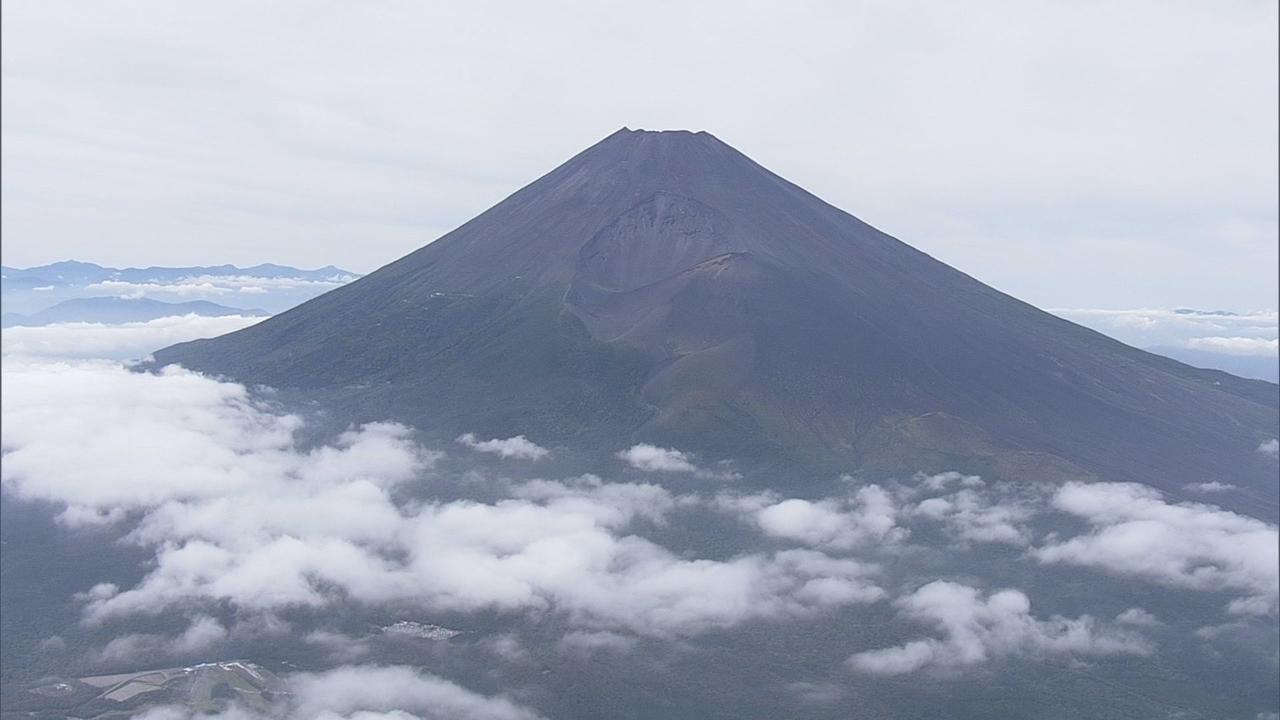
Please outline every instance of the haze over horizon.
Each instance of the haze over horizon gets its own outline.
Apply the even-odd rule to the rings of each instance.
[[[500,25],[487,3],[432,9],[397,3],[309,13],[307,4],[193,6],[140,2],[108,7],[14,2],[4,6],[3,262],[18,267],[72,258],[112,265],[283,264],[369,271],[435,239],[618,127],[705,129],[833,204],[991,285],[1042,307],[1273,309],[1277,290],[1276,7],[1264,2],[1205,7],[1144,2],[1113,8],[1011,3],[922,14],[900,4],[768,6],[718,3],[634,13],[619,7],[504,8]],[[799,22],[813,30],[803,41],[781,29]]]

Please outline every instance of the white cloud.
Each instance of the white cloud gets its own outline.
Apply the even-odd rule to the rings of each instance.
[[[897,675],[924,669],[952,670],[984,663],[992,659],[1015,656],[1059,655],[1076,656],[1130,654],[1145,654],[1151,651],[1148,643],[1130,631],[1102,624],[1087,615],[1072,619],[1055,616],[1043,621],[1032,616],[1029,599],[1019,590],[1000,590],[984,598],[978,589],[948,581],[935,581],[896,601],[904,616],[932,626],[941,633],[941,637],[912,641],[898,646],[861,652],[850,657],[849,666],[857,671],[874,675]]]
[[[5,363],[3,375],[2,432],[5,460],[0,475],[7,488],[23,497],[66,502],[70,507],[100,513],[158,507],[168,501],[207,498],[218,503],[258,487],[284,491],[295,477],[309,479],[331,486],[340,479],[352,484],[344,491],[355,494],[361,481],[372,487],[403,481],[431,458],[409,442],[406,428],[378,423],[344,435],[336,445],[304,453],[294,449],[294,434],[302,422],[294,416],[274,414],[255,402],[242,385],[220,382],[171,366],[156,374],[134,373],[112,363]],[[286,516],[306,516],[307,498],[302,497],[295,511],[279,508]],[[228,522],[236,522],[235,512],[228,512]]]
[[[1025,523],[1034,515],[1033,508],[1024,503],[1005,498],[992,499],[989,492],[965,488],[948,495],[928,498],[906,508],[905,512],[911,516],[944,523],[951,535],[958,539],[970,542],[1000,543],[1018,546],[1027,545],[1030,541],[1030,532]]]
[[[1263,338],[1234,336],[1230,337],[1209,336],[1187,339],[1184,344],[1188,348],[1222,353],[1230,355],[1274,357],[1280,352],[1280,340],[1275,338],[1267,339]]]
[[[896,527],[896,510],[891,496],[876,484],[860,487],[845,497],[814,501],[796,498],[780,499],[770,494],[749,496],[722,496],[719,501],[721,506],[742,512],[767,535],[796,541],[815,547],[846,550],[862,545],[897,542],[905,535],[905,530]]]
[[[159,318],[150,321],[118,324],[84,323],[61,323],[37,327],[16,326],[0,330],[0,352],[9,357],[24,356],[43,358],[101,358],[127,360],[144,358],[155,350],[177,343],[202,338],[214,337],[253,325],[265,318],[234,315],[215,317],[192,315]]]
[[[369,644],[363,639],[330,630],[318,629],[307,633],[303,638],[306,643],[322,650],[330,661],[349,662],[366,656],[370,650]]]
[[[693,464],[687,454],[675,449],[658,447],[653,445],[641,443],[619,452],[618,457],[634,468],[651,472],[695,472],[699,469]]]
[[[1243,355],[1274,355],[1277,351],[1277,334],[1280,330],[1280,314],[1273,310],[1239,313],[1208,312],[1183,309],[1174,310],[1149,308],[1112,310],[1075,308],[1057,308],[1048,311],[1139,347],[1172,346]]]
[[[495,454],[505,458],[512,458],[532,460],[536,461],[548,455],[550,451],[530,441],[523,435],[502,439],[479,440],[473,433],[467,433],[457,437],[456,442],[479,452]]]
[[[214,298],[233,293],[262,294],[270,292],[306,290],[316,294],[335,288],[353,280],[355,276],[339,275],[323,280],[286,277],[271,277],[220,275],[203,275],[187,277],[172,281],[135,282],[129,281],[107,280],[85,286],[85,293],[98,293],[129,298],[148,297],[162,299]]]
[[[377,712],[386,713],[400,712],[424,720],[537,720],[539,714],[504,697],[480,695],[443,678],[412,668],[401,666],[347,666],[323,672],[298,674],[289,679],[290,690],[298,697],[288,717],[302,719],[311,718],[354,717],[353,713]]]
[[[215,715],[175,705],[149,708],[135,716],[140,720],[537,720],[543,717],[535,711],[501,695],[486,696],[467,689],[453,682],[417,668],[392,665],[347,665],[316,673],[295,673],[285,678],[289,696],[269,712],[259,712],[235,705]]]
[[[942,491],[955,484],[968,488],[979,488],[984,487],[985,483],[980,476],[968,475],[953,471],[949,471],[931,475],[927,475],[923,473],[919,473],[912,479],[925,488],[932,491]]]
[[[1258,452],[1273,458],[1280,457],[1280,440],[1276,439],[1272,439],[1266,442],[1261,443],[1257,449]]]
[[[394,490],[428,468],[435,457],[417,447],[406,428],[384,423],[355,428],[328,443],[302,450],[294,440],[302,422],[259,403],[244,388],[171,367],[158,374],[132,373],[108,363],[5,363],[3,377],[3,483],[6,493],[67,504],[63,522],[136,520],[128,541],[153,549],[156,561],[142,581],[131,587],[98,586],[83,598],[87,620],[96,623],[173,608],[194,609],[229,604],[243,615],[268,614],[296,607],[323,607],[339,598],[367,604],[414,603],[428,609],[558,612],[585,629],[664,635],[697,633],[758,618],[800,615],[881,598],[872,566],[807,550],[748,554],[717,561],[680,556],[634,533],[635,521],[659,522],[682,501],[656,485],[606,482],[591,475],[564,481],[543,480],[513,485],[507,497],[491,502],[397,502]]]
[[[742,516],[769,536],[797,541],[815,547],[846,551],[859,546],[892,547],[906,539],[911,521],[939,522],[950,536],[960,543],[996,543],[1024,546],[1031,542],[1030,520],[1043,500],[1038,488],[1021,485],[1015,488],[987,485],[980,477],[949,472],[932,475],[918,474],[910,484],[892,483],[892,493],[873,483],[850,490],[847,494],[817,500],[782,498],[775,493],[740,494],[720,493],[711,504],[715,507]],[[855,482],[854,478],[844,477],[846,486]]]
[[[1044,563],[1066,563],[1104,569],[1125,576],[1136,577],[1169,586],[1205,591],[1228,591],[1240,595],[1227,606],[1230,612],[1250,614],[1275,613],[1280,592],[1280,537],[1275,526],[1207,504],[1166,502],[1156,490],[1133,483],[1069,483],[1059,490],[1052,501],[1057,508],[1086,520],[1093,527],[1087,534],[1048,544],[1033,552]]]
[[[1159,626],[1163,624],[1160,620],[1150,613],[1141,608],[1134,607],[1124,611],[1116,617],[1116,622],[1120,624],[1137,626],[1152,627]]]
[[[198,616],[193,620],[185,631],[174,641],[173,646],[176,651],[182,653],[197,653],[207,650],[213,646],[226,640],[228,636],[228,630],[217,620],[208,616]]]
[[[590,655],[601,651],[616,652],[626,652],[631,650],[637,642],[637,638],[607,631],[572,631],[564,636],[557,645],[561,650],[568,653],[582,655]]]
[[[89,654],[89,662],[99,664],[132,664],[153,662],[161,658],[186,658],[206,653],[226,640],[229,635],[228,630],[217,619],[204,615],[197,615],[185,630],[175,637],[146,633],[132,633],[114,637],[101,648]]]

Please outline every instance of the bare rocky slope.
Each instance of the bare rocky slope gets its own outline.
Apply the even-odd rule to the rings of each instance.
[[[317,396],[352,420],[397,419],[443,436],[469,431],[491,436],[526,435],[541,443],[609,453],[639,440],[677,446],[716,459],[825,473],[881,474],[950,469],[1044,479],[1084,476],[1147,482],[1180,496],[1187,484],[1219,480],[1240,488],[1220,501],[1274,519],[1278,496],[1275,462],[1257,448],[1277,435],[1278,386],[1193,367],[1133,348],[1005,295],[825,203],[705,132],[622,130],[593,146],[444,237],[360,279],[245,330],[158,351],[156,360]]]

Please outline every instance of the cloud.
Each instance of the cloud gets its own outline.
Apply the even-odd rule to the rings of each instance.
[[[681,8],[689,22],[672,24],[669,10],[638,17],[624,5],[508,7],[497,24],[490,5],[355,4],[300,25],[291,6],[141,2],[137,13],[155,19],[144,26],[97,3],[70,15],[44,2],[5,3],[4,147],[9,148],[4,215],[6,263],[97,255],[111,262],[255,262],[269,256],[299,263],[374,268],[447,231],[620,125],[711,129],[792,180],[1007,291],[1060,298],[1082,294],[1120,301],[1211,298],[1247,305],[1275,297],[1275,9],[1268,3],[1009,3],[990,15],[945,5],[923,21],[912,4],[775,4],[748,12],[725,0]],[[833,96],[821,89],[848,84],[860,88],[857,98]],[[964,108],[945,124],[929,121],[937,107]],[[823,110],[799,121],[786,109],[816,104]],[[656,76],[667,79],[655,92],[636,93]],[[713,26],[725,31],[712,43],[698,29]]]
[[[601,651],[618,652],[626,652],[631,650],[637,642],[636,638],[607,631],[572,631],[561,638],[558,645],[561,650],[568,653],[587,656]]]
[[[1142,485],[1122,483],[1071,483],[1061,488],[1052,499],[1056,508],[1086,520],[1092,528],[1087,534],[1048,544],[1033,551],[1043,563],[1063,563],[1103,569],[1123,576],[1141,578],[1167,586],[1204,591],[1228,591],[1240,595],[1227,606],[1230,612],[1248,614],[1275,613],[1280,589],[1280,537],[1275,526],[1207,504],[1166,502],[1156,490]]]
[[[11,358],[23,356],[43,358],[70,358],[139,359],[162,347],[195,339],[213,337],[244,328],[259,322],[265,318],[234,315],[215,317],[192,315],[159,318],[150,321],[118,324],[84,323],[61,323],[37,327],[16,326],[0,330],[0,352]]]
[[[795,498],[781,499],[772,494],[738,496],[724,495],[717,500],[722,508],[740,512],[769,536],[796,541],[810,546],[839,550],[848,550],[861,545],[896,542],[905,536],[905,530],[896,526],[896,509],[890,495],[876,484],[858,488],[847,496],[814,501]]]
[[[364,639],[329,630],[318,629],[309,632],[302,638],[306,643],[322,650],[330,661],[349,662],[366,656],[370,651],[369,644]]]
[[[1271,439],[1271,440],[1261,443],[1257,449],[1258,452],[1271,457],[1274,458],[1280,457],[1280,440],[1276,439]]]
[[[1199,493],[1215,493],[1224,492],[1236,489],[1236,486],[1218,481],[1210,481],[1208,482],[1194,483],[1184,486],[1188,491]]]
[[[687,454],[675,449],[663,448],[648,444],[641,443],[619,452],[618,457],[634,468],[650,472],[696,472],[698,468],[693,464]]]
[[[2,398],[4,463],[0,476],[7,488],[22,497],[65,502],[72,508],[99,513],[158,508],[166,502],[206,498],[217,503],[261,487],[264,496],[276,491],[297,506],[279,508],[285,518],[300,517],[325,498],[291,497],[287,491],[314,482],[330,492],[371,492],[406,479],[434,457],[409,442],[407,428],[377,423],[341,436],[336,444],[305,453],[294,448],[294,436],[302,421],[293,415],[271,413],[238,384],[224,383],[172,366],[154,374],[134,373],[114,363],[23,364],[5,361]],[[237,522],[233,512],[228,512],[228,522]]]
[[[1223,337],[1212,336],[1192,338],[1185,341],[1184,345],[1189,348],[1233,355],[1273,357],[1280,353],[1280,340],[1273,338],[1269,339],[1248,337]]]
[[[146,633],[133,633],[114,637],[100,649],[90,653],[89,660],[95,664],[132,664],[152,662],[159,658],[187,658],[204,654],[228,639],[230,633],[218,620],[206,615],[197,615],[185,630],[175,637]]]
[[[962,543],[999,543],[1025,547],[1032,539],[1028,525],[1043,499],[1036,487],[988,486],[980,477],[953,472],[931,475],[917,474],[909,484],[893,482],[889,491],[876,484],[863,485],[839,496],[816,500],[783,497],[771,492],[751,494],[720,493],[710,504],[720,510],[738,514],[769,536],[796,541],[814,547],[845,551],[858,547],[891,547],[906,540],[913,522],[941,523],[950,537]],[[841,478],[847,486],[856,482],[852,477]]]
[[[354,428],[323,444],[299,447],[300,418],[275,411],[241,387],[172,367],[155,374],[133,373],[110,363],[5,364],[3,375],[3,489],[19,497],[64,503],[63,523],[129,522],[127,541],[154,550],[154,561],[145,577],[133,587],[96,586],[82,598],[86,620],[96,624],[173,609],[194,612],[228,604],[244,616],[327,606],[339,600],[372,605],[412,603],[433,610],[559,613],[581,628],[661,636],[693,634],[756,619],[804,615],[881,598],[873,566],[808,550],[750,553],[715,561],[679,555],[637,534],[642,523],[660,523],[684,500],[653,484],[606,482],[595,476],[518,483],[493,501],[397,501],[395,491],[430,468],[436,456],[415,445],[410,429],[380,422]]]
[[[457,437],[456,442],[479,452],[495,454],[505,458],[512,458],[532,460],[539,460],[548,455],[550,451],[530,441],[523,435],[502,439],[493,439],[481,441],[472,433],[467,433]]]
[[[1239,313],[1182,309],[1119,309],[1055,308],[1048,311],[1138,347],[1171,346],[1242,355],[1275,355],[1277,351],[1277,335],[1280,330],[1280,314],[1273,310]]]
[[[1116,617],[1116,622],[1123,625],[1128,625],[1148,627],[1155,627],[1163,624],[1160,620],[1143,608],[1128,608]]]
[[[802,703],[818,705],[830,705],[840,701],[848,695],[848,688],[835,683],[825,682],[820,683],[800,681],[788,684],[786,690],[791,693]]]
[[[292,674],[285,678],[288,696],[267,712],[252,710],[235,705],[214,715],[181,706],[151,707],[135,716],[140,720],[353,720],[539,720],[543,717],[535,711],[501,695],[486,696],[467,689],[451,681],[416,668],[394,665],[346,665],[321,672]]]
[[[288,716],[299,718],[349,717],[358,712],[405,713],[410,717],[434,720],[453,720],[460,717],[469,720],[538,720],[539,714],[504,697],[481,695],[432,674],[404,666],[347,666],[323,672],[296,674],[289,679],[289,687],[298,697]]]
[[[922,494],[938,493],[956,485],[961,486],[957,490],[924,498],[916,502],[903,504],[902,514],[909,518],[942,523],[951,537],[963,542],[994,543],[1024,546],[1031,541],[1031,533],[1027,523],[1035,513],[1035,508],[1027,498],[1013,496],[1004,486],[990,487],[978,476],[968,476],[952,472],[930,476],[916,475],[916,487],[906,486],[900,492],[904,499],[915,498]]]
[[[1055,616],[1043,621],[1033,617],[1028,596],[1017,590],[1001,590],[984,597],[978,589],[948,581],[934,581],[895,602],[906,618],[932,626],[941,633],[941,637],[913,641],[897,646],[861,652],[849,657],[849,666],[856,671],[873,675],[899,675],[924,669],[953,670],[981,664],[993,659],[1020,656],[1058,655],[1077,656],[1131,654],[1146,655],[1152,650],[1147,642],[1130,631],[1100,623],[1088,615],[1072,619]]]
[[[203,275],[186,277],[172,281],[137,282],[116,280],[106,280],[85,286],[85,292],[132,298],[150,297],[164,299],[214,298],[234,293],[257,294],[286,291],[305,291],[316,294],[335,288],[353,280],[355,276],[337,275],[329,279],[319,280],[302,278],[223,275]]]
[[[912,479],[924,488],[932,491],[939,492],[944,490],[957,483],[963,487],[980,488],[986,485],[980,476],[968,475],[953,471],[949,471],[930,475],[919,473]]]

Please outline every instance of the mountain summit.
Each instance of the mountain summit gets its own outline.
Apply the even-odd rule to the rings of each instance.
[[[877,230],[770,172],[707,132],[622,130],[604,139],[442,238],[367,276],[254,326],[219,338],[180,344],[156,353],[157,360],[323,398],[350,420],[398,419],[443,436],[470,431],[497,438],[523,434],[542,442],[610,452],[642,440],[720,458],[819,471],[881,474],[954,469],[1017,477],[1096,477],[1147,482],[1179,494],[1185,485],[1216,480],[1241,488],[1225,502],[1276,515],[1275,463],[1256,448],[1277,435],[1277,386],[1187,366],[1122,344],[1009,297]]]

